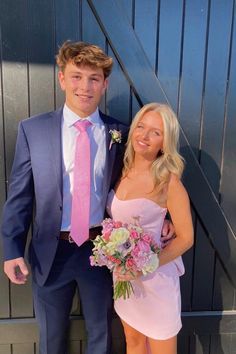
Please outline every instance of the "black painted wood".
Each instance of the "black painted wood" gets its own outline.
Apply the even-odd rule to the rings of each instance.
[[[168,98],[168,100],[174,110],[177,111],[178,105],[179,86],[181,65],[182,65],[181,53],[182,41],[183,1],[175,1],[167,0],[160,2],[160,13],[159,34],[159,38],[157,58],[157,75],[162,87]]]
[[[3,116],[4,118],[3,103],[2,77],[2,70],[0,72],[0,127],[0,137],[1,135],[0,142],[0,209],[2,210],[3,203],[5,202],[7,184],[6,186],[6,172],[5,165],[6,161],[5,150],[5,140],[4,123]],[[5,276],[1,266],[0,273],[1,294],[0,309],[0,317],[9,317],[9,286],[8,281]],[[2,46],[0,46],[0,59],[1,65],[2,63]],[[2,245],[0,242],[0,259],[2,259]],[[0,33],[0,42],[2,43],[1,31]],[[1,345],[0,347],[0,354],[1,352]],[[2,65],[0,67],[2,69]],[[1,6],[0,9],[1,11]]]
[[[153,71],[149,62],[131,26],[126,19],[122,17],[122,13],[116,3],[111,1],[107,4],[106,0],[88,0],[108,39],[119,61],[142,103],[158,100],[163,101],[168,101],[166,96],[158,79]],[[186,183],[191,199],[209,234],[210,239],[218,253],[218,255],[224,264],[232,280],[236,283],[236,251],[235,236],[210,187],[201,169],[187,140],[186,136],[182,133],[182,141],[184,157],[186,158],[187,166],[185,175],[186,177]],[[226,242],[231,247],[232,257],[228,253],[225,245],[222,241],[222,236],[227,232],[228,236]],[[111,22],[107,13],[112,14],[118,20],[115,22]],[[141,67],[146,76],[141,75],[136,69]],[[207,200],[207,203],[203,203],[202,200]]]
[[[157,61],[159,58],[159,52],[161,52],[159,49],[159,11],[160,1],[149,1],[135,0],[134,17],[134,29],[144,50],[151,65],[154,71],[156,71]]]
[[[187,272],[181,279],[183,307],[183,326],[179,338],[178,353],[235,354],[236,342],[235,307],[235,288],[232,283],[236,276],[236,254],[235,243],[236,219],[235,215],[236,185],[235,179],[236,167],[235,150],[236,116],[236,46],[235,1],[184,0],[180,1],[104,0],[25,0],[19,1],[9,0],[0,2],[0,70],[0,208],[5,199],[7,181],[12,161],[18,121],[28,115],[53,109],[64,103],[64,97],[59,88],[54,58],[58,47],[65,39],[88,41],[99,45],[113,56],[115,64],[108,91],[101,105],[101,109],[128,123],[142,104],[151,101],[169,102],[176,111],[183,131],[181,146],[187,162],[185,182],[191,197],[196,239],[195,247],[183,256]],[[36,353],[38,333],[33,314],[30,284],[25,287],[10,286],[1,269],[0,274],[0,318],[5,319],[0,322],[0,354]],[[84,353],[86,338],[82,317],[73,317],[70,334],[70,353]],[[123,354],[125,345],[121,328],[115,320],[113,326],[114,354]],[[81,315],[80,301],[75,297],[72,311],[74,315]],[[22,319],[17,321],[14,317]]]
[[[81,20],[82,14],[81,5],[81,1],[75,0],[70,0],[70,6],[68,6],[68,0],[58,0],[54,2],[55,20],[55,54],[57,53],[60,46],[64,41],[68,40],[77,41],[81,40],[82,31]],[[58,72],[56,64],[55,67],[55,78],[54,82],[55,88],[55,103],[56,109],[63,105],[64,101],[64,94],[60,88],[58,81]]]
[[[236,157],[236,118],[235,120],[236,112],[236,102],[235,98],[236,86],[236,33],[235,18],[233,18],[232,25],[232,31],[230,51],[231,55],[229,58],[228,75],[228,81],[226,101],[226,109],[225,126],[224,143],[222,172],[221,191],[221,204],[227,216],[234,231],[236,231],[236,220],[235,216],[236,198],[236,179],[232,177],[236,175],[236,167],[235,163]]]
[[[179,120],[188,138],[188,140],[197,158],[198,157],[200,146],[201,123],[202,113],[202,106],[204,82],[205,62],[206,51],[205,50],[207,46],[206,42],[207,40],[206,34],[207,28],[208,6],[208,0],[201,0],[199,1],[186,1],[184,11],[183,39],[181,76],[179,102]]]
[[[225,105],[229,59],[230,42],[232,23],[232,11],[234,1],[230,0],[225,2],[212,1],[209,13],[208,45],[207,49],[205,86],[204,99],[204,118],[202,136],[201,148],[207,155],[203,154],[201,157],[201,165],[212,188],[218,200],[220,175],[215,174],[213,169],[209,168],[208,160],[204,158],[209,155],[214,161],[220,172],[221,168],[222,147],[225,111]],[[221,24],[219,28],[219,23]]]
[[[55,25],[54,27],[55,15],[54,4],[53,0],[43,0],[39,2],[33,1],[29,1],[28,11],[29,25],[29,43],[28,50],[29,72],[29,99],[30,115],[33,115],[48,111],[53,110],[55,106],[54,95],[54,75],[55,35]],[[44,19],[44,24],[42,27],[42,19]]]
[[[1,152],[5,156],[6,174],[6,181],[8,180],[14,152],[14,148],[18,122],[21,119],[28,116],[28,98],[27,93],[28,89],[27,84],[27,49],[26,47],[27,29],[25,25],[25,19],[27,16],[27,5],[24,0],[22,3],[18,2],[12,9],[12,2],[1,2],[0,16],[1,28],[1,32],[2,68],[2,82],[3,122],[4,146]],[[22,305],[15,306],[14,300],[17,300],[19,291],[25,293],[25,298],[31,300],[31,294],[25,289],[15,289],[10,288],[8,280],[2,274],[1,293],[1,308],[2,306],[1,316],[11,316],[14,311],[18,312]],[[5,199],[5,187],[2,196]],[[11,26],[14,22],[15,26]]]

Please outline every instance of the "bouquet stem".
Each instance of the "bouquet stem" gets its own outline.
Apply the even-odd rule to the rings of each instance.
[[[113,296],[114,300],[117,300],[118,298],[123,297],[123,299],[130,298],[128,297],[132,294],[130,293],[134,293],[134,290],[132,285],[130,281],[116,281],[114,285],[114,294]]]

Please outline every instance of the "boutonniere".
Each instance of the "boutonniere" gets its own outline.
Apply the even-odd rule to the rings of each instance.
[[[111,139],[109,147],[109,151],[111,149],[113,144],[116,143],[121,143],[122,138],[121,131],[119,131],[115,129],[111,129],[109,132],[111,135]]]

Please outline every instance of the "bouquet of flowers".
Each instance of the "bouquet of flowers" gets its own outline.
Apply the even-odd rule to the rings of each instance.
[[[115,271],[119,266],[122,274],[130,273],[134,278],[137,273],[144,275],[154,272],[158,268],[159,264],[158,254],[161,250],[153,240],[152,236],[146,232],[138,225],[124,223],[107,218],[102,223],[102,234],[97,236],[92,242],[94,243],[93,254],[90,258],[90,262],[92,266],[107,266],[110,271]],[[122,297],[125,299],[130,296],[131,293],[134,292],[131,281],[121,281],[115,281],[114,290],[114,300]]]

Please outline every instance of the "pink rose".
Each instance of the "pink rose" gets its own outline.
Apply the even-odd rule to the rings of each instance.
[[[121,263],[120,259],[117,259],[117,258],[113,256],[109,256],[109,260],[114,263],[118,265],[122,264]]]
[[[149,244],[141,240],[137,242],[139,243],[137,244],[141,252],[148,252],[150,251],[150,247]]]
[[[103,235],[102,235],[105,241],[109,241],[111,233],[111,230],[105,230],[107,231],[103,232]]]
[[[152,242],[152,237],[150,235],[146,234],[144,234],[142,238],[142,240],[149,244]]]
[[[132,268],[135,264],[135,263],[134,259],[130,257],[130,258],[127,259],[126,264],[127,269],[128,268]]]
[[[118,228],[122,227],[122,222],[118,221],[115,221],[114,224],[114,228]]]
[[[138,239],[139,236],[137,231],[135,230],[131,230],[130,233],[130,238],[134,239]]]
[[[93,256],[91,256],[89,257],[90,261],[90,264],[91,266],[95,266],[96,264],[96,263]]]
[[[137,257],[139,255],[140,251],[139,245],[137,244],[132,251],[131,254]]]

